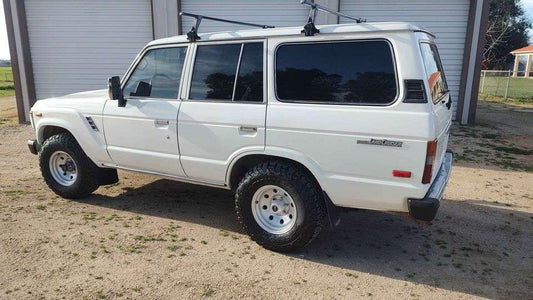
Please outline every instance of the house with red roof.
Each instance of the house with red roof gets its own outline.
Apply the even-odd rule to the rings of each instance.
[[[515,60],[513,73],[513,77],[517,77],[518,75],[520,62],[525,56],[526,63],[524,71],[524,77],[527,78],[533,78],[533,77],[531,77],[532,68],[533,52],[533,45],[531,45],[518,49],[512,51],[511,54],[515,56]]]

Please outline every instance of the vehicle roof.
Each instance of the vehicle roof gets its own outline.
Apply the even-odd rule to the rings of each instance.
[[[400,32],[404,31],[417,32],[424,32],[432,36],[433,34],[423,27],[405,22],[378,22],[376,23],[352,23],[346,24],[324,25],[315,26],[320,30],[319,34],[352,33],[392,32]],[[301,30],[304,26],[298,27],[285,27],[262,29],[252,29],[233,31],[227,31],[207,33],[198,33],[202,41],[211,41],[230,40],[247,39],[271,37],[286,36],[302,36]],[[148,46],[188,42],[185,34],[156,40],[149,43]]]

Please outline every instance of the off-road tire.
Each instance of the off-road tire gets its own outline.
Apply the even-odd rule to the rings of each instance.
[[[327,211],[321,188],[313,177],[296,165],[279,161],[271,161],[259,164],[247,172],[239,184],[236,193],[236,210],[237,218],[243,229],[253,240],[265,248],[277,252],[288,252],[297,250],[306,246],[327,226]],[[298,212],[294,226],[287,233],[277,234],[272,234],[263,229],[256,221],[253,215],[252,208],[253,194],[264,185],[276,185],[288,192],[294,201]]]
[[[87,156],[73,136],[68,133],[62,133],[52,136],[43,142],[39,155],[39,163],[42,175],[49,188],[58,195],[64,198],[71,199],[81,198],[90,194],[99,187],[98,175],[98,168]],[[75,182],[69,186],[62,185],[55,180],[50,172],[49,162],[51,155],[57,151],[61,151],[65,152],[71,156],[75,163],[77,168],[77,177]]]

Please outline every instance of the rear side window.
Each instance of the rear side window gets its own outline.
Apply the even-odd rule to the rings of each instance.
[[[324,103],[382,105],[389,104],[395,100],[397,95],[397,84],[394,61],[390,44],[385,41],[356,41],[354,42],[340,42],[297,44],[288,44],[280,46],[276,53],[276,90],[278,99],[282,101],[298,101]]]
[[[177,99],[178,92],[185,58],[187,47],[179,47],[177,48],[166,48],[149,50],[143,57],[140,62],[136,65],[135,69],[129,78],[124,88],[124,95],[127,97],[160,98],[165,99]]]
[[[434,44],[426,43],[421,43],[421,49],[427,78],[431,96],[434,103],[438,102],[440,98],[448,92],[448,88],[439,55],[436,47]]]
[[[194,67],[189,98],[196,100],[246,101],[252,101],[263,102],[263,42],[257,43],[232,44],[216,45],[198,45]]]

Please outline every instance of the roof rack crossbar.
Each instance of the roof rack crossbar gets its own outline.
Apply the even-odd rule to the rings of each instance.
[[[180,15],[185,16],[191,17],[196,19],[196,23],[192,28],[187,34],[187,39],[191,42],[201,39],[197,34],[202,19],[206,19],[216,21],[235,24],[248,26],[257,27],[265,29],[270,28],[275,28],[274,26],[243,22],[239,21],[224,19],[195,14],[185,12],[181,10]]]
[[[321,11],[349,19],[354,20],[358,23],[366,22],[366,19],[360,18],[355,17],[338,12],[331,10],[328,8],[315,3],[310,0],[301,0],[300,3],[305,5],[309,5],[311,8],[308,19],[307,23],[302,31],[307,36],[312,36],[316,33],[320,32],[315,26],[315,21],[318,11]]]

